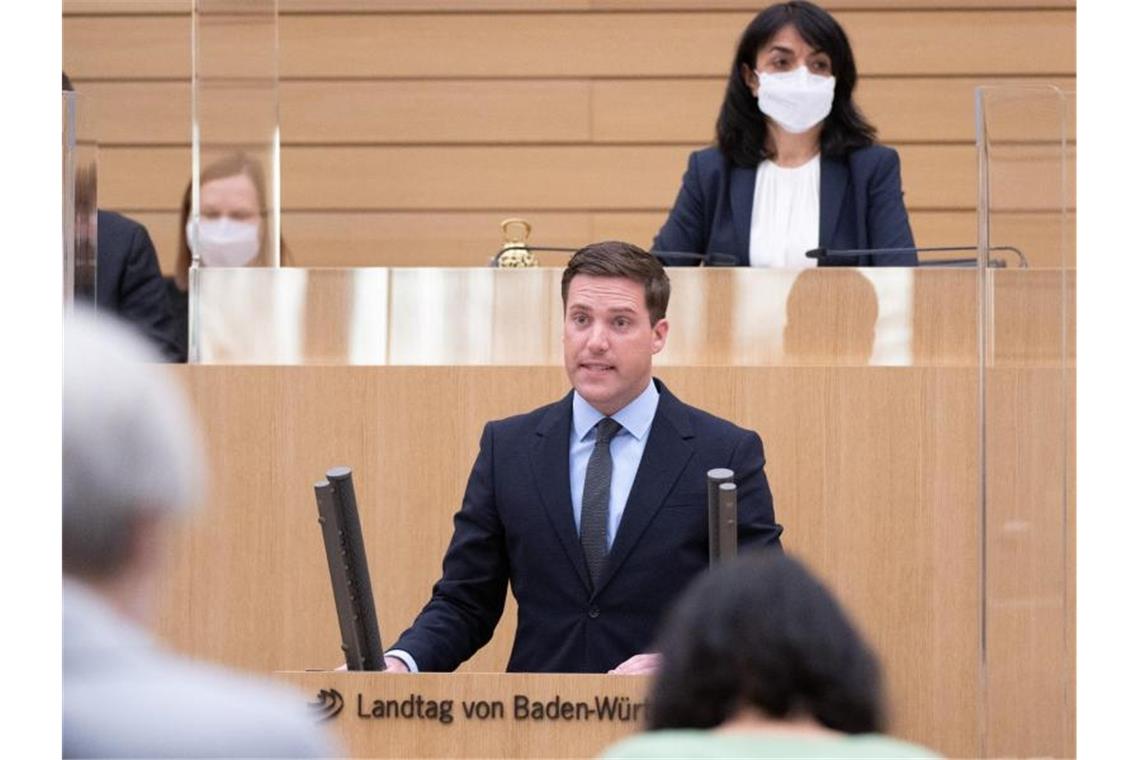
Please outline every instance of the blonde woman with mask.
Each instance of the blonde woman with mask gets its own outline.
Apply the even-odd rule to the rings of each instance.
[[[182,232],[173,277],[167,280],[168,294],[174,309],[179,334],[183,342],[183,362],[188,330],[188,306],[189,272],[193,253],[197,253],[200,267],[228,267],[267,266],[270,262],[267,229],[266,183],[263,169],[257,161],[242,153],[233,153],[205,167],[200,176],[200,218],[196,237],[191,218],[191,184],[187,184],[182,201],[179,228]],[[292,263],[283,240],[281,246],[282,264]]]

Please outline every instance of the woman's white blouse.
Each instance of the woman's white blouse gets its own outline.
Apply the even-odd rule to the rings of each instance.
[[[792,168],[783,168],[768,160],[762,161],[757,170],[752,212],[749,253],[751,266],[800,269],[816,266],[816,260],[807,258],[804,253],[819,246],[820,204],[820,159],[818,154],[805,164]]]

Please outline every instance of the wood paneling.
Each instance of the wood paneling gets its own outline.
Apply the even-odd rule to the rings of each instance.
[[[286,146],[302,144],[439,143],[697,143],[711,141],[725,83],[721,78],[683,79],[554,80],[550,79],[446,81],[283,81],[280,92],[282,140]],[[887,144],[956,142],[974,143],[974,87],[995,80],[979,78],[885,78],[863,80],[856,98],[873,124],[880,126],[880,139]],[[94,111],[100,145],[190,144],[190,84],[182,81],[146,82],[79,82],[78,87]],[[1072,91],[1073,78],[1004,80],[1008,83],[1053,84]],[[1076,124],[1074,100],[1069,124]]]
[[[525,11],[531,12],[585,10],[596,4],[596,0],[276,0],[280,13],[336,13],[355,12],[374,13],[419,12]],[[137,13],[177,15],[189,13],[194,0],[63,0],[64,15],[109,15]],[[1039,5],[1047,6],[1059,0],[1050,0]],[[665,0],[662,7],[668,7],[669,3]],[[919,5],[925,0],[915,0]]]
[[[445,146],[438,147],[332,146],[282,149],[282,175],[292,179],[282,185],[284,209],[460,210],[648,210],[669,208],[674,200],[690,152],[700,146]],[[190,153],[188,148],[106,148],[100,149],[100,203],[106,207],[137,210],[167,210],[176,208],[188,177]],[[972,145],[916,145],[900,147],[907,207],[912,210],[971,209],[975,204],[976,164]]]
[[[279,29],[281,77],[440,77],[547,77],[726,76],[735,40],[752,15],[728,12],[674,14],[607,12],[554,14],[330,15],[281,16]],[[1037,75],[1070,76],[1075,72],[1074,12],[1053,10],[922,12],[853,11],[837,13],[859,55],[860,71],[865,75]],[[190,73],[189,16],[69,16],[64,19],[64,68],[81,78],[188,78]]]
[[[384,636],[391,641],[428,599],[483,423],[542,404],[566,392],[561,368],[236,368],[190,367],[182,371],[202,416],[215,479],[205,510],[196,517],[176,556],[191,557],[171,586],[161,630],[182,650],[259,670],[331,667],[338,663],[336,623],[313,505],[311,484],[329,465],[353,465],[369,556]],[[659,374],[680,397],[762,433],[778,517],[787,529],[785,547],[805,558],[839,595],[883,657],[893,708],[893,731],[957,757],[976,753],[978,645],[976,370],[962,368],[668,368]],[[510,609],[491,643],[463,668],[463,672],[499,671],[505,663],[515,623]]]
[[[518,10],[534,12],[574,10],[620,10],[631,11],[735,9],[753,11],[759,6],[753,0],[637,0],[278,0],[278,7],[282,13],[345,12],[456,12]],[[63,0],[64,14],[110,15],[128,13],[182,14],[189,12],[192,0]],[[996,4],[986,0],[837,0],[833,0],[826,5],[832,11],[840,9],[935,9],[992,8]],[[1004,8],[1075,8],[1073,0],[1002,0],[1000,6]]]
[[[992,736],[991,753],[1006,756],[1047,756],[1064,743],[1067,725],[1060,720],[1029,727],[1039,709],[1058,716],[1067,714],[1066,703],[1074,686],[1069,680],[1067,586],[1072,567],[1066,564],[1067,524],[1065,481],[1058,475],[1065,470],[1067,400],[1060,373],[1054,370],[1001,368],[987,371],[986,429],[992,445],[986,447],[987,470],[1001,476],[987,478],[987,541],[990,565],[987,575],[987,640],[990,656],[987,715]],[[1023,694],[1033,694],[1032,701],[1019,697]],[[1017,446],[1003,445],[1016,440]]]
[[[649,677],[570,674],[502,674],[498,673],[420,674],[414,678],[414,691],[425,701],[450,702],[450,722],[389,716],[358,718],[357,696],[361,694],[365,711],[371,710],[374,700],[404,702],[409,698],[408,678],[377,673],[321,673],[283,672],[274,674],[311,697],[324,689],[334,689],[344,697],[344,709],[338,718],[324,725],[334,732],[350,756],[364,758],[581,758],[598,756],[609,745],[643,727],[643,720],[617,720],[572,713],[574,717],[516,719],[514,711],[516,694],[543,705],[558,698],[564,703],[585,702],[592,710],[596,699],[622,700],[631,705],[636,704],[638,715],[644,717]],[[474,705],[479,702],[501,703],[502,715],[482,720],[465,716],[464,704]]]
[[[1072,8],[1076,5],[1070,0],[971,0],[829,0],[823,5],[831,12],[848,9],[858,10],[877,9],[895,10],[906,9],[919,9],[938,10],[973,8]],[[692,10],[731,9],[741,9],[755,12],[765,6],[752,0],[707,0],[703,3],[696,0],[591,0],[590,5],[596,9],[616,9],[625,10],[648,9],[688,9]],[[385,0],[333,0],[339,2],[377,3]],[[286,3],[318,2],[321,0],[282,0]]]

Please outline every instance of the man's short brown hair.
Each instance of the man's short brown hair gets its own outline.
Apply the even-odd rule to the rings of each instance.
[[[661,263],[652,255],[632,244],[619,241],[603,241],[586,246],[575,253],[568,263],[562,277],[561,292],[565,312],[570,281],[577,275],[581,274],[594,276],[627,278],[644,285],[645,301],[652,325],[665,317],[670,295],[670,282]]]

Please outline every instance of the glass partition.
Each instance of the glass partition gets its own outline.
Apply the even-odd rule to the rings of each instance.
[[[421,268],[273,269],[201,267],[192,272],[192,313],[198,315],[193,332],[199,337],[198,362],[210,364],[473,365],[562,365],[560,269]],[[660,366],[977,366],[976,278],[973,269],[858,269],[760,270],[747,268],[669,269],[672,287],[669,341],[654,363]],[[1004,329],[1032,331],[1015,312],[1005,315]]]
[[[191,267],[278,267],[281,263],[280,222],[280,149],[278,72],[278,21],[276,0],[196,0],[193,7],[192,146],[189,217],[185,233],[191,250]],[[194,301],[190,299],[190,359],[196,360]],[[190,288],[194,287],[195,277],[191,273]]]
[[[82,96],[72,91],[63,91],[62,96],[62,168],[63,202],[62,206],[63,252],[63,301],[66,308],[70,308],[77,297],[95,304],[96,296],[97,240],[97,146],[93,116]]]
[[[1074,752],[1073,571],[1072,432],[1073,289],[1075,274],[1070,218],[1074,202],[1072,177],[1073,147],[1069,134],[1070,102],[1058,89],[1046,86],[979,87],[976,96],[979,174],[979,260],[995,245],[1013,245],[1023,250],[1031,268],[1027,271],[978,270],[980,303],[979,359],[982,415],[978,438],[984,466],[980,487],[983,608],[983,753],[990,756],[1061,756]],[[1018,240],[1012,230],[1035,229],[1032,239]]]

